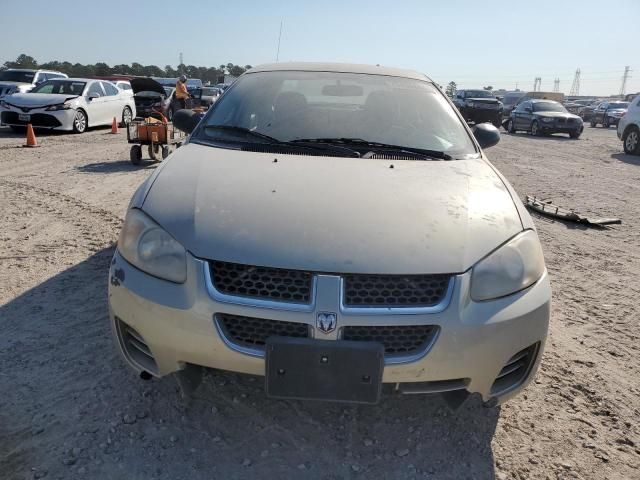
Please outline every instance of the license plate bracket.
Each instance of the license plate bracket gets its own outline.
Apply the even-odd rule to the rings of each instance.
[[[382,385],[382,377],[384,365],[384,345],[375,342],[335,341],[285,337],[270,337],[266,344],[266,368],[265,389],[268,397],[286,399],[315,400],[373,404],[379,402]]]
[[[19,113],[18,118],[20,121],[29,122],[31,119],[31,115],[29,114],[20,114]]]

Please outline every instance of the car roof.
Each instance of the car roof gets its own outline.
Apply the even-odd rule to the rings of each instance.
[[[62,81],[80,81],[84,82],[101,81],[105,81],[106,83],[106,80],[93,79],[87,78],[78,78],[75,77],[71,78],[56,78],[51,80]]]
[[[247,71],[247,73],[251,73],[273,71],[297,71],[320,72],[351,73],[400,77],[425,81],[431,81],[430,78],[423,74],[413,70],[393,68],[376,65],[337,63],[305,62],[283,62],[279,63],[275,63],[259,65]]]

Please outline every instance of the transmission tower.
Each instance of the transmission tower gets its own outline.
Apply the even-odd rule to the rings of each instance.
[[[560,86],[559,88],[560,83],[560,79],[559,78],[555,78],[557,79],[554,79],[554,83],[553,92],[559,92],[560,90]]]
[[[622,79],[622,82],[619,94],[621,95],[619,96],[624,96],[625,94],[626,87],[627,81],[630,76],[631,71],[629,66],[626,66],[624,72]]]
[[[183,63],[183,54],[181,51],[179,54],[179,65],[182,65]]]
[[[581,76],[580,68],[578,68],[575,73],[574,78],[571,89],[569,95],[572,96],[579,96],[580,84],[580,74]]]
[[[540,91],[541,85],[541,77],[535,77],[533,91]]]

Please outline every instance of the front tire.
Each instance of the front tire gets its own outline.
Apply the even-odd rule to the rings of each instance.
[[[121,127],[126,127],[133,119],[133,117],[131,109],[127,106],[124,107],[122,114]]]
[[[582,130],[574,130],[569,134],[571,139],[578,139],[580,136],[582,132]]]
[[[515,124],[513,120],[511,119],[509,119],[507,125],[507,129],[508,133],[513,134],[515,134],[516,133]]]
[[[628,129],[623,136],[623,146],[625,153],[630,154],[636,155],[640,155],[640,131],[637,127],[633,127]]]
[[[81,134],[85,132],[87,127],[87,117],[86,113],[82,110],[77,110],[73,122],[73,132],[77,134]]]
[[[597,127],[597,122],[592,118],[590,121],[590,127],[593,128]]]
[[[538,136],[536,137],[542,136],[542,133],[538,123],[539,122],[535,120],[532,122],[531,129],[531,134],[534,136]]]
[[[141,163],[142,159],[142,149],[140,145],[133,145],[130,150],[130,160],[133,165],[138,165]]]
[[[610,126],[610,125],[608,117],[605,117],[603,120],[603,127],[605,128],[609,128]]]

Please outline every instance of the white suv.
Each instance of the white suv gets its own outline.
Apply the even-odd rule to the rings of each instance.
[[[67,78],[66,74],[60,72],[47,70],[23,69],[10,69],[0,72],[0,98],[13,93],[26,93],[30,91],[37,85],[45,81],[57,78]]]
[[[640,155],[640,95],[637,95],[630,103],[627,112],[619,121],[617,131],[618,138],[622,140],[623,142],[624,151],[628,154]]]

